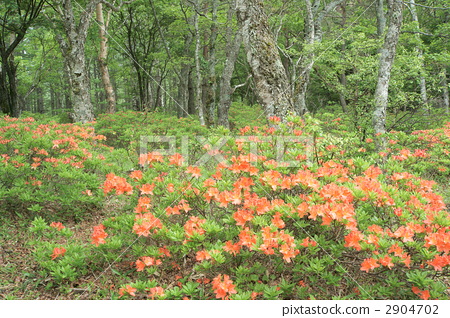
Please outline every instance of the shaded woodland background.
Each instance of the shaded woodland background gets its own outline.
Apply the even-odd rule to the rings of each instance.
[[[412,131],[418,115],[431,115],[432,111],[449,113],[448,81],[449,65],[449,0],[371,1],[347,0],[242,1],[196,0],[167,1],[161,0],[110,1],[90,0],[3,0],[0,10],[0,52],[2,60],[0,82],[0,103],[2,112],[17,117],[24,111],[53,115],[70,116],[75,121],[91,121],[98,114],[117,110],[160,111],[182,117],[197,115],[201,124],[229,126],[228,113],[231,102],[253,105],[260,103],[267,115],[285,116],[289,111],[301,115],[306,112],[346,113],[353,119],[355,127],[372,128],[381,93],[376,86],[388,76],[389,94],[387,112],[397,118],[388,129],[395,129],[397,122],[409,122]],[[391,73],[380,66],[380,55],[389,42],[389,26],[398,23],[398,38],[390,38],[395,58]],[[401,19],[392,18],[396,9]]]

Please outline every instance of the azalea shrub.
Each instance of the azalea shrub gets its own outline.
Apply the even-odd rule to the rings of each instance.
[[[122,279],[109,296],[114,299],[332,299],[448,299],[448,277],[450,265],[450,217],[443,198],[435,190],[436,183],[414,172],[415,159],[426,160],[428,151],[404,151],[396,147],[386,153],[350,148],[358,139],[341,140],[342,136],[325,134],[313,119],[292,118],[285,124],[273,117],[271,127],[242,127],[235,139],[218,135],[205,139],[203,150],[208,156],[175,153],[165,154],[150,148],[139,156],[140,169],[132,171],[126,176],[109,173],[100,188],[104,195],[126,199],[130,203],[128,212],[107,219],[93,228],[88,259],[98,268],[102,266],[118,273]],[[66,257],[62,251],[76,244],[69,239],[66,246],[58,244],[46,247],[47,262],[61,261]],[[449,131],[445,128],[440,136],[446,146]],[[407,141],[401,136],[396,144]],[[367,149],[373,144],[369,139]]]
[[[25,217],[39,215],[49,218],[78,218],[87,211],[100,207],[104,198],[100,194],[98,184],[104,177],[106,171],[120,172],[117,167],[106,159],[113,150],[103,144],[105,137],[94,133],[93,127],[70,124],[59,124],[55,122],[40,123],[31,117],[18,119],[5,116],[0,119],[0,205],[4,211],[8,211]]]
[[[131,149],[130,157],[139,153],[139,142],[141,136],[166,136],[207,135],[208,131],[206,127],[200,125],[197,119],[192,117],[183,118],[179,118],[158,112],[152,112],[146,113],[130,111],[125,111],[112,114],[100,114],[95,124],[95,131],[99,134],[106,136],[106,144],[116,148]]]

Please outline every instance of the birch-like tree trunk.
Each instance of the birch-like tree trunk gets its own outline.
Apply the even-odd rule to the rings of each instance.
[[[322,41],[322,23],[326,15],[335,9],[340,4],[345,0],[335,0],[328,3],[324,2],[323,6],[321,0],[316,0],[312,4],[310,0],[305,0],[306,9],[305,24],[305,44],[309,46],[323,42]],[[310,53],[303,55],[299,58],[294,66],[294,70],[292,73],[291,85],[294,85],[294,98],[295,110],[297,114],[302,115],[307,112],[306,97],[311,71],[314,65],[315,59],[314,49],[310,47]]]
[[[376,13],[377,11],[377,34],[380,39],[383,34],[386,26],[386,19],[384,9],[384,0],[377,0]]]
[[[284,121],[289,113],[293,111],[293,105],[289,89],[287,76],[280,57],[278,51],[273,35],[269,29],[268,20],[263,7],[263,2],[259,0],[237,0],[237,4],[236,8],[238,21],[242,34],[243,42],[247,56],[247,60],[250,66],[255,86],[255,93],[264,110],[267,117],[274,116],[278,116]]]
[[[207,113],[208,121],[208,125],[210,126],[214,125],[215,121],[216,105],[216,88],[217,90],[216,72],[215,70],[217,62],[216,57],[216,44],[218,33],[217,8],[218,10],[218,0],[211,0],[211,8],[212,18],[210,30],[208,60],[208,64],[209,72],[206,83],[206,94],[205,98],[206,102],[205,105]]]
[[[202,78],[200,60],[200,35],[197,10],[198,8],[197,2],[195,5],[194,22],[195,38],[196,42],[195,51],[195,58],[196,80],[196,107],[198,112],[200,123],[201,125],[205,125],[205,121],[204,108],[202,97]]]
[[[416,34],[416,39],[418,44],[416,48],[417,54],[421,64],[420,73],[419,83],[420,89],[420,94],[423,105],[425,109],[429,110],[428,103],[427,91],[426,86],[425,72],[423,60],[423,50],[421,46],[422,45],[422,41],[419,34],[417,32]],[[415,0],[410,0],[410,9],[413,21],[415,22],[418,29],[420,28],[419,20],[417,14]]]
[[[375,103],[375,109],[373,113],[373,125],[376,136],[377,148],[380,150],[385,148],[385,137],[383,135],[386,131],[386,116],[388,101],[388,95],[389,83],[392,67],[394,60],[400,31],[402,23],[402,1],[398,0],[388,0],[389,14],[389,20],[388,27],[383,46],[381,50],[379,64],[378,79],[374,97]]]
[[[226,31],[226,59],[220,83],[220,97],[218,107],[218,124],[230,129],[230,125],[228,115],[229,109],[231,105],[231,97],[233,93],[233,89],[231,85],[231,81],[242,42],[242,34],[240,30],[237,31],[233,37],[234,32],[232,26],[233,17],[235,14],[236,1],[232,1],[230,4],[227,15],[227,23],[228,25]]]
[[[100,46],[98,58],[103,87],[106,95],[106,99],[108,104],[108,113],[114,113],[116,110],[116,100],[115,93],[113,87],[111,83],[107,61],[108,48],[107,43],[108,40],[107,35],[107,30],[110,18],[110,14],[111,10],[108,10],[106,20],[104,19],[102,3],[98,3],[96,9],[96,15],[97,21],[99,25],[99,30]]]
[[[89,89],[89,76],[86,66],[85,47],[88,29],[90,25],[92,15],[96,7],[100,0],[90,0],[81,11],[79,16],[79,21],[77,22],[72,4],[72,0],[62,0],[62,4],[57,8],[62,18],[64,34],[57,34],[57,39],[61,49],[63,57],[66,61],[69,70],[68,75],[70,79],[71,96],[71,100],[73,108],[73,121],[85,123],[94,120],[94,112]]]

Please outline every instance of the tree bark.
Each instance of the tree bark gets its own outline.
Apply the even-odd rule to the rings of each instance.
[[[426,83],[424,66],[423,59],[423,49],[421,48],[422,42],[420,36],[417,32],[415,35],[418,42],[419,43],[416,48],[417,54],[421,64],[419,83],[420,89],[420,94],[423,105],[425,109],[429,110]],[[410,0],[410,9],[413,21],[417,24],[418,32],[420,28],[419,21],[415,5],[415,0]]]
[[[89,89],[89,76],[86,65],[85,48],[86,39],[91,17],[96,7],[100,0],[90,0],[80,14],[78,24],[75,20],[75,16],[72,4],[72,0],[62,0],[62,7],[58,8],[63,20],[64,32],[63,36],[57,34],[57,39],[63,55],[69,69],[68,75],[70,79],[69,83],[71,87],[71,100],[73,107],[73,121],[85,123],[94,120],[94,112]]]
[[[294,66],[294,70],[292,73],[291,85],[294,85],[294,103],[297,114],[302,115],[307,112],[306,100],[311,71],[314,65],[315,59],[314,49],[310,48],[311,52],[300,57]],[[322,0],[316,0],[312,4],[310,0],[305,0],[306,7],[305,26],[305,43],[310,46],[316,43],[322,42],[322,23],[326,15],[335,9],[335,8],[345,0],[335,0],[328,3],[324,3],[324,6],[321,10]]]
[[[98,3],[96,7],[96,15],[97,21],[99,25],[99,33],[100,45],[98,58],[103,87],[105,92],[108,106],[107,111],[109,113],[114,113],[116,110],[116,99],[114,91],[111,83],[107,61],[108,48],[107,43],[108,40],[107,35],[107,28],[109,23],[110,15],[110,10],[108,11],[106,20],[104,19],[102,3]]]
[[[450,110],[449,93],[449,88],[447,78],[447,73],[445,65],[443,68],[442,77],[441,83],[443,91],[443,101],[445,112],[448,114],[450,114]]]
[[[386,25],[386,19],[384,11],[384,0],[377,0],[377,5],[376,9],[377,15],[377,34],[379,38],[381,38],[384,32]]]
[[[294,111],[290,92],[289,91],[288,81],[273,35],[270,31],[268,23],[268,19],[264,11],[263,4],[261,0],[237,0],[236,8],[238,21],[242,34],[243,41],[247,56],[247,60],[250,66],[254,81],[255,87],[255,93],[264,110],[267,117],[276,116],[284,120],[290,112]]]
[[[373,113],[373,125],[376,136],[377,148],[380,150],[384,149],[386,145],[386,141],[383,135],[386,131],[386,116],[388,101],[388,95],[389,83],[392,67],[394,61],[398,39],[402,22],[402,1],[398,0],[391,0],[388,2],[389,12],[389,20],[388,29],[380,55],[379,66],[378,79],[374,97],[375,103],[375,109]]]
[[[196,106],[201,126],[207,124],[205,123],[204,107],[202,97],[202,78],[200,60],[200,34],[198,20],[198,14],[197,12],[198,6],[196,2],[194,10],[195,8],[196,12],[194,14],[194,25],[196,45],[195,48],[195,59],[196,81]]]
[[[228,26],[226,32],[226,59],[220,83],[220,98],[218,106],[218,124],[226,128],[230,128],[228,113],[231,105],[231,98],[233,93],[233,89],[231,85],[231,81],[242,42],[242,34],[240,30],[237,31],[233,38],[233,33],[232,23],[235,12],[235,5],[236,1],[233,1],[229,7],[227,18]]]
[[[204,88],[203,92],[204,98],[204,104],[206,109],[207,125],[212,127],[215,123],[216,101],[216,88],[217,90],[216,72],[215,70],[217,61],[216,60],[216,42],[218,34],[217,25],[217,14],[218,0],[211,0],[211,11],[212,15],[209,39],[209,43],[204,45],[208,46],[205,52],[204,57],[208,62],[208,76],[204,78]]]
[[[14,117],[19,117],[21,111],[19,105],[16,74],[18,65],[14,61],[14,52],[17,47],[24,38],[28,30],[40,13],[46,0],[30,0],[26,2],[16,1],[12,2],[2,10],[2,15],[0,18],[1,25],[0,30],[0,57],[1,61],[0,70],[0,110]]]

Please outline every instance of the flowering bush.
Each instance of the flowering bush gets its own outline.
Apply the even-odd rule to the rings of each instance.
[[[103,177],[105,169],[117,171],[116,167],[112,164],[107,162],[106,157],[110,156],[111,149],[101,143],[106,137],[94,133],[93,128],[88,126],[79,126],[71,124],[58,124],[54,122],[43,124],[37,122],[31,117],[19,119],[7,117],[1,117],[0,122],[0,185],[0,205],[6,209],[20,215],[39,215],[51,218],[56,216],[60,218],[79,218],[86,211],[100,206],[103,199],[98,190],[98,184]]]
[[[140,155],[141,170],[132,171],[127,177],[109,173],[101,188],[105,196],[126,196],[131,204],[129,212],[105,220],[93,229],[89,261],[99,268],[104,264],[120,274],[122,279],[111,298],[188,299],[357,299],[447,299],[448,283],[445,279],[450,269],[450,217],[443,199],[435,190],[435,182],[427,180],[407,168],[415,167],[416,160],[424,160],[437,155],[424,150],[407,150],[399,146],[404,140],[394,141],[395,147],[382,154],[345,147],[359,141],[350,138],[338,146],[333,143],[345,137],[322,135],[319,127],[295,117],[285,125],[272,118],[278,128],[243,127],[236,138],[229,139],[217,150],[208,146],[220,144],[220,136],[213,136],[205,141],[210,158],[199,165],[195,164],[200,156],[184,157],[178,153],[167,156],[151,151]],[[63,261],[70,252],[70,243],[50,245],[46,254],[54,252],[53,248],[66,249],[66,254],[58,252],[54,261]],[[444,128],[441,141],[448,146],[447,132]],[[284,142],[280,158],[280,137]],[[367,139],[367,149],[373,142]]]

